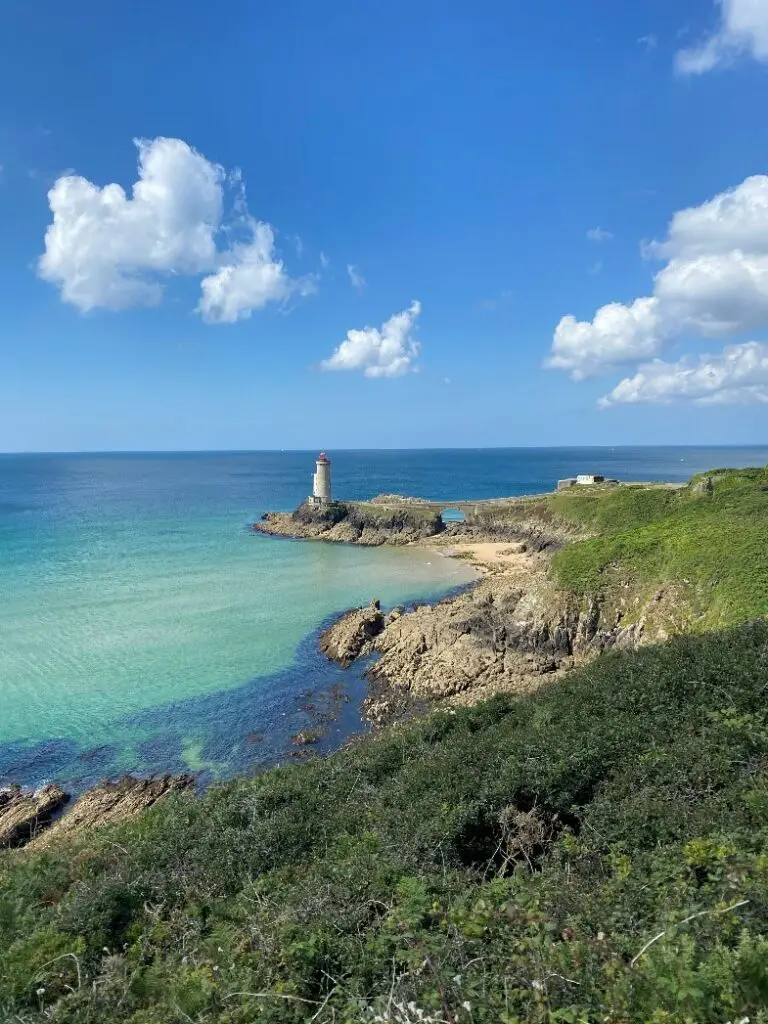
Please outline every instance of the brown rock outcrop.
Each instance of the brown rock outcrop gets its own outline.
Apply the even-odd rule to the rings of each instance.
[[[383,506],[336,503],[318,506],[304,504],[291,513],[269,512],[251,526],[255,532],[297,539],[314,539],[339,543],[352,543],[364,546],[404,545],[432,538],[443,531],[443,522],[438,512],[420,507],[418,502],[408,507],[390,508]]]
[[[0,849],[11,847],[42,848],[56,838],[102,825],[117,823],[133,817],[168,795],[190,789],[195,781],[190,774],[143,779],[128,776],[116,781],[105,781],[82,795],[66,814],[56,815],[70,799],[70,795],[56,784],[46,785],[33,792],[24,791],[19,785],[11,785],[0,791]]]
[[[10,786],[0,792],[0,849],[21,846],[29,842],[50,824],[53,815],[71,798],[59,785],[50,784],[32,792],[25,792],[18,786]]]
[[[313,745],[319,742],[323,737],[323,733],[321,729],[307,728],[301,730],[292,737],[292,743],[298,746],[304,746]]]
[[[343,616],[321,634],[320,643],[321,650],[329,659],[347,667],[370,647],[371,642],[382,632],[385,624],[385,617],[381,610],[378,600],[374,599],[368,606],[352,611]]]
[[[130,819],[168,795],[188,790],[194,783],[192,775],[182,774],[177,776],[168,775],[149,779],[138,779],[129,775],[116,781],[104,781],[79,798],[68,813],[55,821],[52,825],[29,843],[30,848],[39,849],[60,837],[98,826],[117,823]]]
[[[624,627],[616,620],[606,629],[597,603],[582,604],[553,588],[547,577],[547,558],[523,551],[505,553],[503,564],[490,570],[472,589],[433,605],[425,605],[403,613],[398,610],[378,621],[373,635],[366,636],[360,625],[365,621],[367,608],[348,613],[326,633],[322,647],[327,655],[347,666],[356,656],[379,655],[367,672],[372,685],[364,706],[365,715],[376,724],[382,724],[414,705],[441,699],[453,704],[470,703],[499,691],[528,692],[580,662],[614,646],[634,646],[642,636],[643,621]],[[350,638],[347,647],[337,641]]]

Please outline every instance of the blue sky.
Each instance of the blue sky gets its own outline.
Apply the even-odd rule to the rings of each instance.
[[[368,447],[765,442],[768,410],[768,0],[703,0],[459,2],[362,3],[358,0],[160,4],[7,0],[0,13],[0,280],[0,451],[39,450]]]

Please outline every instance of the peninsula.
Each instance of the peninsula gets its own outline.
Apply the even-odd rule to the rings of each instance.
[[[607,537],[615,525],[628,534],[655,519],[661,532],[679,517],[701,516],[715,487],[708,474],[687,485],[620,483],[585,474],[560,482],[555,493],[527,497],[441,502],[398,495],[381,495],[368,501],[345,502],[331,499],[330,461],[322,454],[324,495],[314,495],[292,513],[267,513],[252,529],[267,535],[363,545],[427,545],[443,556],[465,558],[478,566],[478,583],[435,604],[384,612],[376,604],[346,613],[323,633],[320,646],[327,656],[344,665],[376,655],[367,672],[371,685],[363,712],[377,726],[434,700],[454,705],[468,704],[500,692],[523,694],[563,676],[568,670],[610,649],[627,649],[664,640],[691,627],[701,595],[692,591],[687,568],[679,576],[638,581],[633,567],[614,567],[612,584],[604,574],[599,586],[583,586],[568,576],[570,564],[589,550],[589,541]],[[445,509],[461,512],[463,520],[443,520]]]

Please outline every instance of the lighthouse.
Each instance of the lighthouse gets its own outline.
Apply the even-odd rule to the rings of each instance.
[[[313,477],[313,493],[310,499],[310,504],[326,504],[332,502],[331,471],[331,465],[330,461],[325,453],[321,452],[316,461],[316,471]]]

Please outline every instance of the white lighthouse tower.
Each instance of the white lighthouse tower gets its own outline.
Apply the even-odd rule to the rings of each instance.
[[[330,461],[325,453],[321,452],[316,461],[316,471],[313,477],[313,493],[310,499],[310,504],[326,504],[332,502],[331,471],[331,465]]]

